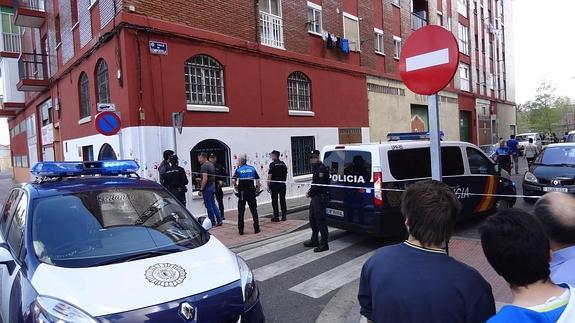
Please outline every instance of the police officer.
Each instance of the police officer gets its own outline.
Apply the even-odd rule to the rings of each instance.
[[[170,164],[169,160],[171,156],[175,154],[174,151],[170,150],[165,150],[163,153],[163,159],[158,168],[160,183],[162,185],[166,187],[164,181],[165,183],[165,173],[169,170],[170,166]]]
[[[186,194],[187,190],[186,186],[188,183],[188,179],[184,169],[179,166],[178,155],[172,154],[169,158],[170,165],[168,170],[164,174],[165,179],[164,182],[167,189],[185,206],[186,204]]]
[[[244,220],[245,206],[247,202],[253,218],[253,222],[254,230],[256,234],[260,232],[259,221],[256,198],[260,191],[260,186],[259,175],[254,167],[246,164],[247,160],[246,156],[242,154],[238,158],[238,166],[232,178],[234,188],[237,192],[236,196],[238,197],[238,227],[240,236],[244,234]]]
[[[272,163],[269,165],[268,178],[268,190],[271,194],[273,211],[273,215],[272,222],[279,222],[278,197],[280,203],[282,216],[280,221],[287,221],[286,217],[287,211],[285,195],[286,195],[286,186],[285,182],[287,178],[287,167],[285,163],[279,159],[280,154],[279,151],[275,150],[271,152]]]
[[[330,183],[329,168],[324,165],[319,159],[320,152],[317,150],[313,150],[310,156],[310,162],[312,165],[313,175],[312,180],[312,185],[306,195],[307,197],[311,198],[309,210],[309,219],[312,230],[312,238],[304,243],[304,247],[315,247],[313,252],[321,252],[329,250],[328,243],[328,230],[325,215],[326,204],[328,199],[328,190],[326,186],[318,186],[313,184],[320,184],[324,185]],[[318,234],[321,233],[321,240],[318,239]]]

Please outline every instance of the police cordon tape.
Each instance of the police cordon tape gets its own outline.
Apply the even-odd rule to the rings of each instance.
[[[260,181],[270,183],[277,183],[289,185],[296,185],[315,186],[333,188],[352,189],[368,191],[369,194],[373,190],[396,192],[403,192],[407,189],[389,188],[383,188],[376,189],[372,187],[352,186],[347,185],[327,184],[317,184],[309,182],[281,181],[273,180],[269,180],[266,178],[264,179],[259,179]],[[524,195],[518,194],[514,195],[502,194],[476,193],[466,191],[463,193],[457,194],[455,195],[476,196],[505,197],[512,198],[519,198],[540,199],[542,196]],[[222,178],[233,180],[233,176],[212,175],[213,177]],[[427,180],[431,180],[431,178],[419,178],[417,179],[411,179],[409,183],[413,182]],[[202,175],[198,172],[192,172],[189,174],[196,175]],[[240,180],[250,180],[252,181],[256,179],[237,179]],[[450,187],[453,188],[460,188],[459,187]]]

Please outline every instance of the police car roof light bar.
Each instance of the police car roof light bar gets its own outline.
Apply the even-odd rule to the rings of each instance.
[[[139,166],[137,162],[133,160],[113,160],[109,161],[99,161],[77,162],[40,162],[32,167],[31,172],[33,175],[45,177],[66,177],[86,175],[123,175],[136,174],[139,168]]]
[[[387,134],[388,141],[398,141],[403,140],[401,141],[410,140],[429,140],[430,138],[430,133],[428,132],[392,132]],[[442,140],[444,135],[443,131],[440,131],[440,137]]]

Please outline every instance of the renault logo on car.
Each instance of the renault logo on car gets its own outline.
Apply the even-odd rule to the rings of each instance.
[[[182,317],[187,321],[196,320],[197,316],[197,312],[195,307],[192,305],[186,302],[185,302],[180,305],[180,310],[179,312]]]
[[[553,182],[553,186],[554,184],[556,186],[560,184],[560,181],[558,180],[553,180],[552,184]]]

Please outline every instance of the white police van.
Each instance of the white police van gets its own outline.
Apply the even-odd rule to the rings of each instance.
[[[431,179],[431,163],[428,133],[396,133],[388,136],[392,141],[382,143],[341,145],[330,145],[322,148],[322,162],[330,169],[331,183],[326,211],[327,222],[331,226],[357,232],[378,236],[402,236],[405,232],[404,221],[399,208],[402,191],[411,183]],[[461,220],[481,213],[492,212],[498,208],[512,207],[515,202],[516,187],[505,170],[498,170],[496,164],[478,147],[467,142],[449,141],[441,141],[443,181],[450,186],[463,205]],[[491,194],[509,195],[504,197],[491,196]]]
[[[38,163],[31,171],[40,178],[32,183],[22,185],[12,190],[2,210],[0,221],[0,322],[74,322],[264,322],[264,317],[253,275],[245,262],[207,232],[211,225],[209,221],[197,220],[173,196],[157,183],[139,178],[136,173],[138,165],[132,161]]]

